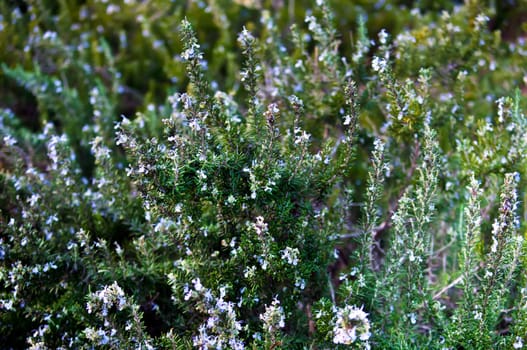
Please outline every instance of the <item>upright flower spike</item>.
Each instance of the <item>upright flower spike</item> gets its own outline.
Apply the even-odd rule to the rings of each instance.
[[[190,82],[196,87],[196,92],[192,95],[196,100],[196,108],[199,113],[200,119],[204,120],[212,114],[213,114],[213,109],[212,100],[209,94],[209,84],[205,77],[203,66],[203,62],[204,58],[202,53],[195,33],[190,22],[185,18],[181,23],[181,39],[183,43],[183,51],[180,55],[186,63],[186,69]]]
[[[499,213],[492,226],[491,244],[488,259],[487,270],[485,274],[488,284],[485,293],[486,297],[483,302],[485,307],[487,303],[491,293],[496,293],[494,286],[502,280],[509,270],[514,268],[513,264],[517,263],[513,258],[513,254],[515,235],[519,226],[519,219],[517,215],[518,203],[517,185],[519,181],[519,177],[518,173],[506,173],[502,192],[500,196],[500,203]]]
[[[275,298],[270,305],[265,307],[265,312],[259,316],[260,320],[264,322],[264,330],[270,335],[274,336],[276,332],[285,327],[285,317],[283,308],[280,305],[280,301]]]
[[[248,94],[248,115],[250,121],[253,125],[257,133],[264,124],[260,119],[260,108],[261,108],[258,96],[258,84],[261,72],[261,67],[257,58],[257,41],[251,33],[244,27],[242,31],[238,36],[238,42],[242,50],[244,57],[244,67],[240,74],[243,85]]]
[[[347,127],[347,132],[350,139],[349,142],[351,142],[351,138],[354,137],[356,130],[359,117],[360,109],[359,99],[358,92],[358,87],[356,81],[351,80],[345,85],[344,92],[346,100],[346,104],[349,110],[348,114],[344,118],[343,125]]]
[[[371,167],[368,176],[366,191],[366,203],[363,210],[365,217],[361,258],[365,268],[368,260],[372,270],[377,270],[380,268],[378,258],[374,255],[377,251],[374,247],[378,244],[375,230],[379,217],[377,206],[382,194],[385,179],[389,170],[389,166],[385,159],[385,144],[379,139],[374,140],[374,150],[371,156]]]

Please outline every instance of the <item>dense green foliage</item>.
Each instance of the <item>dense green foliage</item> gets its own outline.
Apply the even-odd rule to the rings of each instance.
[[[523,112],[527,87],[526,5],[467,0],[463,5],[445,1],[338,1],[135,1],[35,1],[0,2],[0,312],[0,343],[8,348],[215,349],[457,349],[522,348],[527,339],[527,289],[525,252],[527,120]]]

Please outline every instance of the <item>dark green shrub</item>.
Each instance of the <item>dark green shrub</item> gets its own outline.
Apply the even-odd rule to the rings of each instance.
[[[1,36],[10,35],[1,57],[4,104],[0,114],[0,338],[8,348],[78,348],[323,349],[327,348],[450,349],[521,348],[526,340],[526,290],[523,232],[526,137],[523,95],[525,88],[525,40],[498,31],[506,9],[475,1],[455,6],[448,2],[402,4],[394,1],[348,6],[317,1],[313,10],[257,2],[144,2],[64,1],[55,5],[38,0],[32,4],[2,3]],[[353,23],[342,14],[353,14]]]

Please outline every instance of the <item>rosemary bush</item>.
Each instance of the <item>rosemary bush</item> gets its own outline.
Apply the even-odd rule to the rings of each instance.
[[[0,5],[0,36],[13,35],[11,54],[1,53],[4,103],[0,116],[0,339],[7,348],[198,349],[520,349],[527,340],[527,290],[524,233],[527,138],[524,105],[527,42],[504,23],[515,20],[506,7],[473,0],[455,6],[446,2],[402,4],[396,1],[351,7],[319,0],[314,4],[284,5],[253,1],[221,2],[156,2],[157,7],[146,2],[65,1],[53,7],[45,2]],[[78,37],[66,31],[71,25],[83,33]],[[147,47],[154,51],[146,57],[139,53]],[[34,116],[20,106],[29,102]],[[178,43],[172,29],[178,21]],[[348,11],[355,20],[339,18]]]

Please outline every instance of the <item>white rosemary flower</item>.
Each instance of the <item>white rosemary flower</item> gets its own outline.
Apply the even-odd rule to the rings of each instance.
[[[385,72],[387,68],[387,61],[386,59],[375,56],[372,61],[372,67],[374,71],[381,73]]]
[[[379,32],[378,36],[379,38],[379,42],[381,45],[385,45],[387,43],[387,39],[389,35],[388,34],[385,30],[384,28]]]
[[[18,142],[10,135],[6,135],[8,136],[4,136],[3,141],[8,147],[10,147],[16,144]]]
[[[333,342],[336,344],[346,344],[348,345],[353,343],[358,339],[361,341],[367,341],[371,334],[369,330],[370,328],[370,324],[366,313],[360,308],[353,306],[346,305],[344,308],[337,309],[336,321],[334,327],[334,333]]]
[[[237,40],[242,47],[243,48],[247,48],[253,44],[255,40],[254,36],[245,28],[244,26],[242,32],[239,33]]]
[[[270,306],[266,306],[266,310],[265,313],[260,315],[260,319],[264,322],[264,326],[265,330],[269,333],[273,333],[277,330],[285,327],[285,317],[283,308],[280,305],[280,301],[275,298]]]
[[[288,264],[295,266],[298,264],[299,260],[298,255],[299,257],[299,252],[298,248],[296,248],[286,247],[285,249],[281,251],[281,255],[282,259],[286,260]]]
[[[474,26],[475,24],[475,30],[478,31],[488,23],[489,19],[489,17],[484,14],[479,14],[475,19]]]
[[[514,349],[519,349],[523,348],[523,341],[521,337],[517,336],[514,343],[513,344]]]

